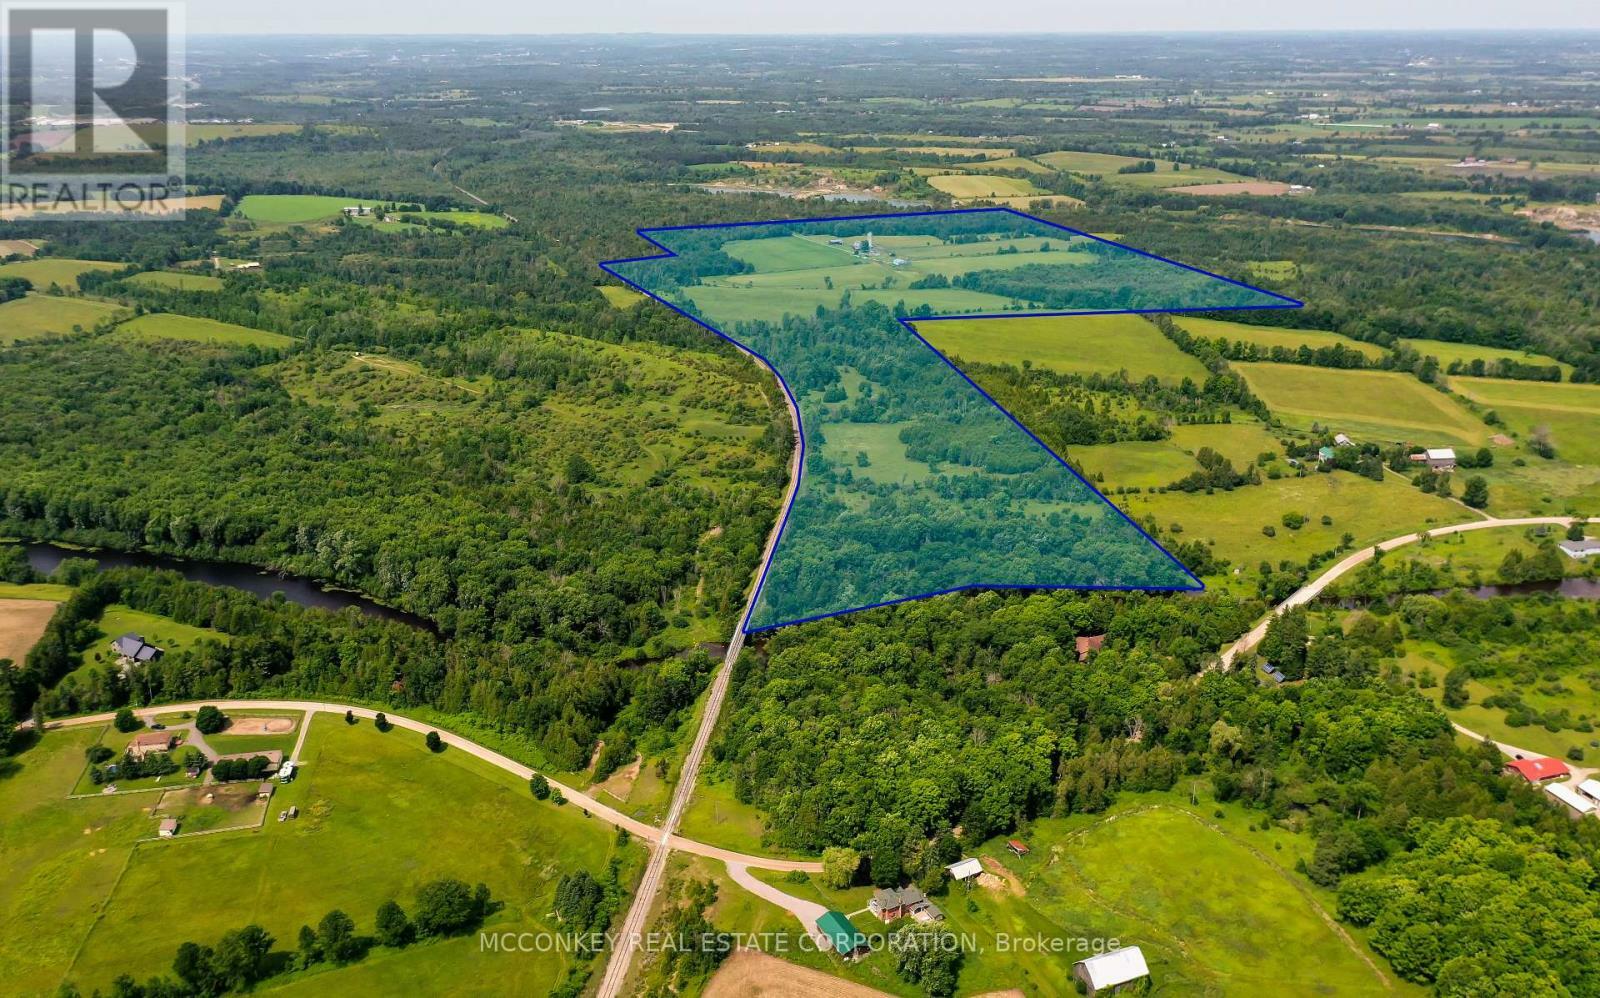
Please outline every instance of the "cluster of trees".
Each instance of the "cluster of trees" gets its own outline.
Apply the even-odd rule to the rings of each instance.
[[[247,758],[221,759],[212,765],[211,772],[214,779],[224,782],[259,779],[269,774],[270,761],[267,757],[258,755]]]

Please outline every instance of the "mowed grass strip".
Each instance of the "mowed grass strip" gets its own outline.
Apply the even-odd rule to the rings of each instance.
[[[1231,341],[1240,341],[1268,349],[1282,347],[1292,350],[1305,346],[1315,349],[1339,345],[1358,352],[1372,360],[1381,359],[1389,352],[1377,344],[1364,342],[1332,332],[1263,326],[1194,317],[1178,317],[1173,321],[1193,335],[1214,339],[1223,337]]]
[[[29,339],[70,334],[78,330],[89,330],[101,321],[114,318],[125,311],[113,303],[85,299],[33,294],[0,305],[0,345]]]
[[[410,910],[418,885],[443,876],[487,884],[505,908],[491,917],[487,929],[516,932],[559,931],[550,913],[560,876],[582,868],[599,877],[616,848],[614,830],[577,810],[534,801],[521,781],[455,749],[429,754],[420,735],[399,729],[378,734],[368,721],[348,727],[338,715],[317,715],[305,745],[303,775],[274,795],[269,819],[260,830],[140,844],[114,858],[128,865],[120,880],[80,900],[104,909],[67,976],[88,990],[126,972],[140,979],[169,970],[174,950],[185,939],[213,943],[225,930],[256,922],[276,937],[278,951],[293,950],[296,930],[336,907],[350,914],[362,935],[371,933],[376,907],[392,897]],[[484,959],[475,934],[397,950],[377,950],[352,968],[320,967],[312,972],[272,980],[273,989],[291,993],[363,995],[459,992],[464,981],[483,994],[543,994],[552,991],[571,955],[553,952]],[[80,821],[66,820],[52,831],[74,858],[99,842],[84,838]],[[155,823],[137,809],[147,801],[131,803],[135,827],[149,836]],[[643,852],[637,844],[623,847],[627,877]],[[293,803],[301,817],[281,824],[274,816]],[[69,954],[83,933],[81,923],[65,948]],[[164,915],[144,918],[154,904]]]
[[[942,353],[953,360],[1019,366],[1026,360],[1037,366],[1068,374],[1111,374],[1125,369],[1134,380],[1150,375],[1173,383],[1187,376],[1201,382],[1208,376],[1205,367],[1195,358],[1181,351],[1149,322],[1135,315],[1103,316],[1035,317],[938,321],[917,324],[917,331]]]
[[[58,258],[51,257],[26,260],[0,265],[0,277],[20,277],[29,280],[35,290],[45,291],[53,284],[65,290],[75,291],[79,289],[78,276],[93,271],[110,271],[123,269],[126,264],[112,262]]]
[[[286,348],[296,342],[293,338],[279,333],[253,329],[215,320],[167,313],[153,313],[137,317],[119,326],[113,335],[123,340],[175,340],[241,346],[256,346],[266,348]]]
[[[1360,442],[1387,444],[1398,441],[1428,446],[1482,446],[1490,434],[1489,428],[1461,405],[1405,373],[1378,371],[1331,369],[1276,363],[1237,363],[1232,366],[1243,375],[1253,392],[1286,424],[1304,428],[1314,423],[1338,432],[1345,432]]]

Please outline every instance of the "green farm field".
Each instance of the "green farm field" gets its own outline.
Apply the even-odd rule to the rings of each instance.
[[[355,205],[373,205],[377,202],[368,199],[308,195],[248,195],[239,202],[235,214],[257,222],[271,224],[299,224],[329,220],[338,216],[344,207]]]
[[[167,313],[151,313],[133,319],[119,326],[114,335],[122,340],[174,340],[279,349],[293,345],[297,341],[282,334],[245,327],[214,320]]]
[[[1404,440],[1422,446],[1482,446],[1492,431],[1462,406],[1404,373],[1378,371],[1330,369],[1275,363],[1238,363],[1233,365],[1270,410],[1288,425],[1306,429],[1314,423],[1347,434],[1359,442],[1387,443]]]
[[[1202,382],[1208,373],[1197,359],[1181,351],[1149,322],[1135,315],[1041,317],[959,320],[919,323],[916,330],[945,356],[967,362],[1020,365],[1025,359],[1040,367],[1063,373],[1090,374],[1126,370],[1134,380],[1150,375],[1175,383],[1186,376]]]
[[[180,291],[198,291],[209,292],[222,290],[223,285],[220,278],[206,274],[165,271],[153,271],[135,275],[127,281],[137,285],[163,288]]]
[[[70,334],[77,328],[88,330],[100,321],[113,318],[124,311],[115,304],[87,299],[34,294],[0,304],[0,345],[22,340]]]
[[[928,178],[928,183],[935,188],[958,199],[968,199],[1002,197],[1022,197],[1048,194],[1028,181],[1017,178],[980,174],[945,174]]]
[[[1465,377],[1450,378],[1451,387],[1466,397],[1497,412],[1511,430],[1525,439],[1541,428],[1546,430],[1561,462],[1579,465],[1600,465],[1600,434],[1595,433],[1600,421],[1600,385],[1558,384]]]
[[[1377,360],[1389,353],[1379,345],[1356,340],[1336,333],[1313,330],[1290,329],[1192,317],[1179,317],[1174,320],[1181,327],[1193,335],[1214,339],[1219,337],[1251,344],[1268,349],[1279,347],[1296,350],[1303,345],[1314,349],[1338,345],[1357,351],[1370,359]]]
[[[31,282],[36,291],[45,291],[53,284],[67,291],[78,291],[78,276],[92,271],[110,271],[123,269],[127,264],[99,261],[70,259],[49,257],[15,262],[0,265],[0,277],[21,277]]]
[[[103,989],[121,972],[140,978],[169,971],[175,947],[186,939],[213,945],[224,930],[256,922],[277,938],[277,951],[293,950],[296,930],[337,906],[353,916],[361,933],[371,933],[375,908],[390,897],[409,908],[418,884],[441,876],[486,883],[505,907],[487,923],[495,931],[549,931],[554,888],[561,875],[582,868],[599,877],[617,848],[611,829],[576,810],[535,802],[519,780],[460,752],[429,753],[414,732],[377,733],[368,722],[348,727],[335,715],[320,715],[309,734],[301,777],[277,792],[273,811],[296,804],[303,813],[293,822],[268,821],[258,830],[140,843],[154,832],[150,794],[68,801],[65,796],[100,728],[56,732],[17,757],[17,771],[0,783],[0,807],[15,820],[0,825],[0,910],[9,929],[0,939],[10,994],[52,995],[62,980]],[[552,953],[483,960],[471,935],[392,950],[379,949],[347,969],[327,966],[271,980],[262,990],[287,993],[393,994],[399,990],[474,994],[547,993],[559,981],[569,957]],[[626,876],[638,867],[643,850],[634,844],[620,849]],[[153,904],[168,914],[155,919],[137,917]]]
[[[1173,492],[1112,496],[1111,500],[1140,522],[1152,517],[1163,529],[1177,523],[1183,527],[1183,539],[1214,542],[1215,554],[1232,562],[1233,567],[1250,567],[1265,559],[1275,564],[1284,558],[1302,562],[1310,555],[1337,547],[1343,534],[1353,534],[1356,548],[1410,531],[1472,519],[1473,513],[1455,502],[1424,493],[1393,476],[1381,483],[1349,473],[1313,473],[1303,477],[1287,477],[1213,494]],[[1309,519],[1299,530],[1289,530],[1281,521],[1284,514],[1296,511]],[[1266,536],[1262,527],[1272,526],[1275,536]],[[1319,521],[1324,514],[1333,520],[1328,526]]]
[[[1097,480],[1102,491],[1120,486],[1146,488],[1163,487],[1201,468],[1193,456],[1204,446],[1219,452],[1241,471],[1254,463],[1262,452],[1282,453],[1282,444],[1260,424],[1240,421],[1228,424],[1174,426],[1170,439],[1157,441],[1131,441],[1109,444],[1070,447],[1067,457],[1087,475],[1104,477]]]
[[[1600,718],[1600,689],[1589,680],[1595,677],[1592,666],[1570,670],[1557,675],[1540,674],[1538,682],[1520,685],[1498,676],[1489,680],[1469,679],[1467,685],[1469,701],[1463,708],[1451,709],[1443,706],[1442,681],[1445,674],[1459,663],[1450,650],[1432,642],[1407,641],[1401,664],[1404,673],[1414,678],[1430,671],[1436,684],[1418,691],[1435,703],[1456,723],[1480,735],[1534,752],[1565,760],[1567,751],[1576,748],[1590,754],[1596,750],[1594,733],[1568,729],[1552,732],[1541,724],[1509,725],[1504,708],[1484,706],[1484,699],[1496,694],[1515,693],[1532,709],[1541,713],[1565,709],[1574,717]]]
[[[1401,339],[1400,343],[1424,356],[1433,356],[1446,368],[1454,362],[1468,363],[1480,359],[1488,363],[1504,359],[1531,365],[1561,367],[1563,380],[1571,376],[1572,367],[1545,355],[1517,350],[1435,340]]]
[[[1059,151],[1032,157],[1035,161],[1057,170],[1084,175],[1097,175],[1107,183],[1144,189],[1151,189],[1211,183],[1247,181],[1251,178],[1208,167],[1174,170],[1172,161],[1155,159],[1156,171],[1148,173],[1118,173],[1119,169],[1142,162],[1140,158],[1108,154],[1073,151]]]

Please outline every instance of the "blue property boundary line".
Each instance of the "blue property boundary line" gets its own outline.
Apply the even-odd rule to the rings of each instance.
[[[1185,592],[1204,591],[1204,584],[1187,567],[1129,516],[918,332],[912,323],[952,320],[1063,317],[1126,314],[1165,314],[1302,308],[1305,302],[1008,207],[975,208],[666,226],[635,229],[637,235],[663,252],[649,255],[600,261],[600,268],[623,283],[709,331],[758,360],[775,375],[796,415],[798,451],[795,482],[740,627],[748,634],[941,595],[978,589]],[[679,255],[654,237],[651,233],[844,221],[979,214],[1010,214],[1278,300],[1279,304],[1078,311],[1031,311],[900,318],[899,323],[1009,420],[1173,563],[1194,584],[1186,586],[1072,585],[1040,583],[973,583],[751,628],[750,619],[766,585],[771,563],[787,530],[805,466],[806,440],[799,402],[780,370],[764,355],[618,272],[615,266],[673,258]]]

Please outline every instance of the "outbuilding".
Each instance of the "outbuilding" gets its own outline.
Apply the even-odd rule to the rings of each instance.
[[[957,881],[965,881],[979,876],[982,872],[982,864],[978,858],[964,858],[959,861],[950,865],[946,868],[951,878]]]
[[[1139,947],[1131,946],[1110,951],[1078,962],[1073,969],[1074,977],[1081,981],[1088,996],[1112,994],[1149,976],[1148,966]]]
[[[1600,781],[1593,778],[1589,778],[1581,782],[1578,786],[1579,792],[1600,803]]]
[[[837,911],[829,910],[819,917],[816,924],[818,930],[827,945],[843,958],[849,960],[864,952],[867,946],[867,937],[856,928],[845,914]]]
[[[1553,758],[1543,757],[1527,759],[1515,759],[1506,763],[1505,770],[1508,775],[1521,775],[1527,782],[1535,784],[1558,778],[1566,778],[1569,774],[1569,770],[1565,763]]]
[[[1545,792],[1563,804],[1578,816],[1589,814],[1595,811],[1596,807],[1594,802],[1576,791],[1566,784],[1558,783],[1545,786]]]
[[[174,818],[162,819],[158,827],[158,835],[162,838],[173,838],[177,833],[179,822]]]
[[[1575,559],[1584,559],[1595,556],[1600,555],[1600,540],[1585,537],[1579,540],[1561,540],[1558,545],[1560,550],[1568,556]]]

